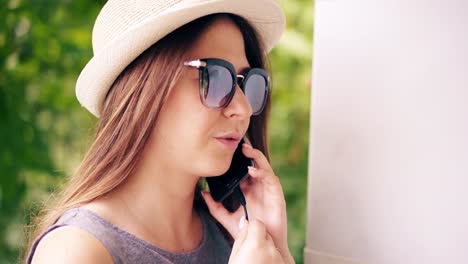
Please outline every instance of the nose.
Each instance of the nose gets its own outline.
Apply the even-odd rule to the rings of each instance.
[[[247,98],[242,91],[238,85],[236,85],[236,91],[231,101],[227,107],[223,109],[224,115],[225,115],[230,118],[232,118],[247,119],[251,117],[253,112],[250,104]]]

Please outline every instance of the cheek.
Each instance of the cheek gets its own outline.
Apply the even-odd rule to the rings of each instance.
[[[157,137],[162,139],[162,144],[165,148],[164,153],[170,157],[167,162],[175,163],[173,165],[191,174],[202,176],[215,176],[220,175],[227,171],[231,162],[233,154],[222,146],[213,138],[221,113],[220,111],[207,108],[201,103],[198,92],[198,88],[191,79],[179,83],[171,92],[158,118],[156,131]]]
[[[216,176],[221,175],[227,171],[232,161],[233,152],[228,150],[213,138],[209,131],[199,119],[195,123],[193,120],[189,122],[171,122],[162,129],[156,132],[154,140],[160,148],[154,156],[161,158],[163,162],[168,163],[169,167],[175,168],[189,174],[204,177]]]
[[[228,150],[217,141],[213,136],[214,119],[210,120],[209,118],[204,119],[193,115],[193,119],[188,122],[184,123],[182,131],[185,131],[182,140],[177,141],[177,149],[179,153],[179,157],[184,160],[181,161],[190,173],[199,176],[217,176],[226,172],[231,162],[233,154],[233,151]]]

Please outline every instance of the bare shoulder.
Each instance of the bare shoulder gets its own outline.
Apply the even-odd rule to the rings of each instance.
[[[65,226],[56,229],[47,234],[44,238],[42,238],[37,247],[32,262],[33,264],[52,263],[104,263],[113,263],[111,255],[101,242],[84,230],[75,227]]]

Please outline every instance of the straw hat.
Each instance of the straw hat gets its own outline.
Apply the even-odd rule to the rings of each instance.
[[[92,42],[94,55],[81,72],[76,85],[76,93],[79,103],[99,118],[104,98],[108,90],[119,74],[137,57],[153,44],[171,32],[183,25],[200,17],[215,13],[231,13],[243,17],[257,30],[266,48],[269,52],[278,41],[285,28],[285,18],[281,9],[275,0],[109,0],[104,6],[96,19],[92,35]]]

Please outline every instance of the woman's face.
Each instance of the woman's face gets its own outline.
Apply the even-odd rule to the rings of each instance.
[[[240,88],[236,86],[236,92],[230,104],[225,109],[215,109],[204,106],[200,99],[199,92],[199,78],[198,69],[193,67],[185,67],[182,76],[170,93],[167,100],[162,109],[149,142],[149,151],[159,164],[163,164],[164,168],[172,171],[182,169],[186,173],[196,176],[215,176],[223,174],[229,168],[235,149],[223,143],[219,138],[232,133],[242,137],[246,133],[252,113],[252,109]],[[243,37],[238,27],[230,20],[226,18],[217,20],[208,28],[203,33],[190,52],[190,59],[213,58],[223,59],[233,64],[238,74],[250,66],[245,54]]]

